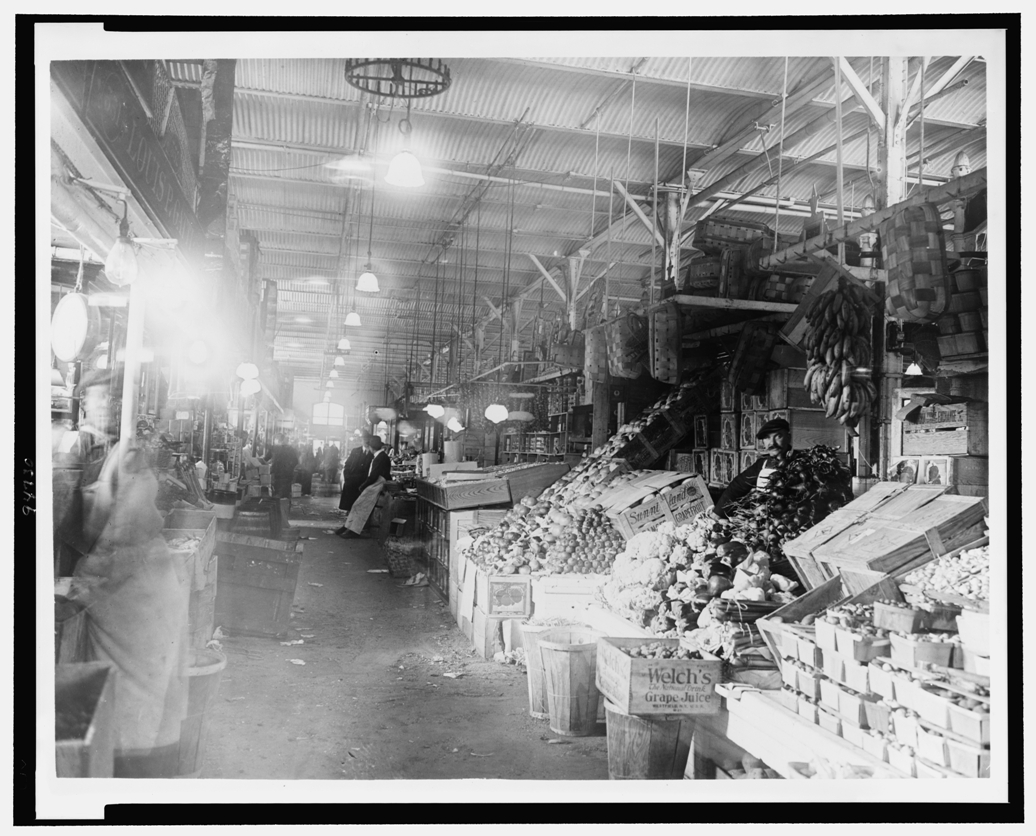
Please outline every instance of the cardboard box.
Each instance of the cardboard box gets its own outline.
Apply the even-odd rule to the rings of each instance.
[[[951,739],[947,739],[947,745],[951,769],[956,772],[966,777],[977,778],[989,778],[990,756],[989,749],[964,743]]]
[[[836,714],[822,707],[818,707],[818,724],[826,730],[836,735],[841,736],[842,730],[841,718]]]
[[[893,681],[891,672],[884,670],[881,666],[881,659],[873,660],[868,664],[868,682],[870,691],[889,701],[894,700],[894,692]]]
[[[816,644],[813,640],[802,637],[797,637],[797,656],[800,661],[815,668],[823,668],[823,651]]]
[[[921,635],[912,638],[893,633],[891,637],[891,656],[893,661],[901,665],[913,668],[920,667],[920,663],[930,663],[950,668],[952,661],[954,644],[947,642],[937,642],[925,640]]]
[[[822,678],[820,681],[820,700],[821,704],[836,713],[840,711],[840,700],[841,690],[837,682],[828,678]]]
[[[696,660],[633,658],[624,649],[659,642],[677,649],[680,645],[679,639],[618,638],[606,637],[598,640],[596,671],[596,686],[612,704],[629,714],[641,715],[694,714],[715,714],[720,711],[722,699],[714,692],[722,676],[722,661],[714,657]]]
[[[939,766],[948,767],[950,763],[947,740],[944,736],[919,724],[917,731],[917,756]]]
[[[912,751],[894,747],[888,747],[888,763],[894,768],[904,773],[909,777],[916,777],[916,770],[915,757]]]
[[[990,621],[988,613],[983,613],[965,609],[955,620],[964,648],[977,655],[986,657],[990,655],[989,627]]]
[[[884,762],[888,762],[888,751],[887,744],[884,738],[873,732],[865,732],[862,739],[862,744],[861,748],[867,753],[873,757]]]
[[[496,652],[502,652],[504,648],[502,625],[503,619],[492,617],[486,614],[484,610],[476,606],[473,610],[471,622],[472,628],[471,643],[481,658],[492,659]]]

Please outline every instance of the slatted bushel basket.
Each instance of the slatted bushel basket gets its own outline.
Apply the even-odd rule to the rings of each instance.
[[[608,367],[612,377],[635,378],[640,376],[642,369],[638,350],[630,348],[629,344],[634,335],[629,319],[625,317],[620,317],[607,323],[605,329],[607,347]]]
[[[732,248],[747,248],[756,239],[772,234],[765,224],[743,220],[737,217],[720,215],[712,215],[697,222],[695,230],[694,247],[709,255],[721,255],[724,250]]]
[[[675,303],[669,302],[650,314],[650,373],[653,378],[666,383],[678,384],[681,374],[681,311]]]
[[[700,255],[690,260],[686,271],[683,292],[693,295],[702,296],[716,296],[721,284],[722,256]]]
[[[886,308],[891,315],[901,320],[915,322],[933,322],[946,310],[949,303],[951,287],[945,252],[945,242],[938,209],[934,204],[922,204],[905,208],[879,226],[879,233],[883,263],[888,274]]]

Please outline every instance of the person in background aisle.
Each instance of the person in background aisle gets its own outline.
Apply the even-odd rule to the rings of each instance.
[[[368,475],[373,454],[370,448],[371,436],[369,432],[363,432],[361,444],[351,451],[343,467],[343,486],[338,509],[348,512],[359,495],[359,485],[363,483]],[[344,525],[334,533],[341,533],[345,531]]]
[[[331,444],[326,450],[323,458],[322,467],[325,477],[325,483],[328,485],[339,486],[339,480],[340,456],[339,450],[336,444]]]
[[[717,518],[726,518],[724,508],[749,494],[753,488],[766,489],[771,473],[776,470],[778,465],[792,450],[792,438],[790,424],[785,419],[774,419],[762,424],[755,437],[764,441],[765,453],[733,479],[714,506],[712,513]]]
[[[293,446],[287,443],[284,436],[278,436],[266,460],[271,464],[271,472],[274,497],[282,499],[291,499],[291,486],[293,481],[295,469],[299,462],[298,455]]]
[[[391,476],[391,462],[385,451],[382,440],[374,435],[369,442],[372,457],[367,477],[357,488],[357,495],[362,494],[364,490],[380,481],[388,481]],[[356,538],[357,534],[343,527],[337,534],[343,538]]]
[[[301,447],[300,461],[302,493],[305,496],[310,496],[312,489],[312,476],[317,467],[315,455],[311,443],[303,443]]]

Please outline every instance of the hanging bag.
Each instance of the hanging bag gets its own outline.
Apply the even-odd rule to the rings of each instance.
[[[950,275],[947,268],[945,240],[938,208],[928,203],[906,207],[878,226],[883,263],[888,275],[886,309],[893,316],[903,321],[927,323],[935,321],[947,308],[950,296]]]

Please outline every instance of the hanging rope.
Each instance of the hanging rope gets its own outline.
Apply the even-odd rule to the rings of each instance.
[[[785,123],[789,58],[786,55],[785,62],[784,77],[782,93],[781,124],[781,132],[779,149],[778,166],[777,192],[775,203],[775,223],[773,243],[773,250],[775,253],[778,247],[779,233],[779,220],[783,151],[783,144],[785,132]]]
[[[441,258],[441,254],[439,259],[436,260],[436,276],[434,296],[433,324],[432,349],[429,369],[431,382],[434,384],[436,380],[437,365],[436,360],[437,327],[439,308],[440,266],[439,262]]]
[[[870,160],[870,151],[871,145],[870,141],[871,129],[871,119],[867,123],[866,146],[866,163],[868,179],[872,194],[872,196],[877,187],[874,182]],[[874,84],[873,56],[870,61],[869,79],[872,85]]]
[[[924,140],[925,118],[925,68],[926,62],[923,57],[920,69],[921,78],[920,87],[920,112],[919,119],[920,123],[919,154],[918,189],[922,186],[925,167],[925,160],[924,151],[925,147]]]
[[[476,327],[475,323],[479,274],[478,275],[479,261],[480,237],[481,215],[481,199],[479,199],[477,206],[476,235],[475,270],[472,300],[471,322],[472,338],[477,348],[477,340],[475,332]]]
[[[595,229],[596,198],[597,196],[596,192],[598,175],[599,156],[600,118],[600,110],[598,109],[596,116],[596,128],[595,151],[593,191],[591,201],[592,206],[591,219],[589,238],[592,239]]]
[[[625,183],[626,193],[629,194],[629,182],[631,162],[631,155],[632,133],[634,115],[636,80],[637,76],[634,72],[631,94],[631,106],[628,136],[627,167]]]
[[[687,176],[687,168],[686,164],[688,136],[689,132],[689,109],[691,85],[691,80],[692,58],[688,56],[688,71],[687,86],[685,108],[685,124],[682,161],[681,176],[682,182]]]

